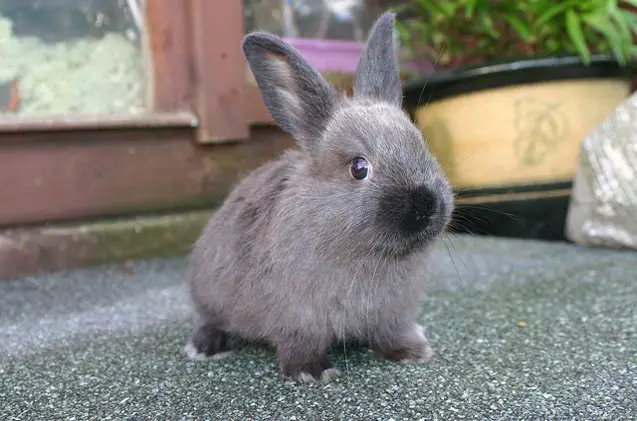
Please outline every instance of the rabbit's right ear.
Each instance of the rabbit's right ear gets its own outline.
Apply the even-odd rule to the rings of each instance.
[[[354,96],[383,101],[398,105],[402,103],[402,89],[397,58],[397,47],[394,43],[395,28],[394,30],[395,12],[386,12],[376,21],[371,30],[366,45],[357,67],[354,85]]]
[[[245,36],[243,43],[243,50],[268,110],[280,128],[295,137],[302,147],[310,153],[317,149],[317,144],[336,104],[336,93],[323,77],[290,45],[275,35],[262,32],[256,32]]]

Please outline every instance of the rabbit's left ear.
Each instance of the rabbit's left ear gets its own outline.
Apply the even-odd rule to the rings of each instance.
[[[324,78],[297,50],[277,36],[262,32],[255,32],[244,36],[243,49],[266,106],[281,129],[293,135],[299,144],[310,154],[318,149],[320,140],[337,102],[337,97],[333,88]]]
[[[377,20],[372,29],[357,68],[353,88],[354,97],[383,101],[400,106],[402,102],[402,90],[394,42],[394,27],[395,13],[387,12]]]

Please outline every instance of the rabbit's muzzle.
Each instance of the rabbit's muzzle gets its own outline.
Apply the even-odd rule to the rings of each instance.
[[[384,223],[398,229],[403,236],[410,237],[418,234],[432,225],[433,220],[440,214],[443,205],[441,201],[433,191],[427,186],[421,186],[414,189],[399,189],[386,192],[381,199],[379,209],[379,216]]]

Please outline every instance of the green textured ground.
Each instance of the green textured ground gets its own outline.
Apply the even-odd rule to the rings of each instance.
[[[179,353],[189,330],[189,305],[180,278],[185,265],[182,259],[148,261],[134,265],[131,269],[112,267],[83,270],[0,283],[0,419],[121,419],[135,417],[166,419],[208,418],[217,419],[540,419],[617,420],[637,417],[637,254],[583,249],[565,245],[461,236],[453,238],[452,260],[444,247],[433,257],[435,275],[421,317],[437,356],[426,366],[403,366],[375,360],[361,349],[333,349],[332,361],[344,371],[344,377],[326,386],[298,386],[280,379],[270,349],[248,348],[234,358],[218,362],[188,362]]]

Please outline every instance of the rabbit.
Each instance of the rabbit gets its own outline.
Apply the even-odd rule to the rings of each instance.
[[[295,146],[252,171],[235,185],[204,229],[188,258],[187,283],[196,315],[195,327],[183,350],[190,359],[216,359],[228,356],[244,342],[269,344],[274,350],[281,377],[292,381],[322,383],[342,373],[328,361],[328,348],[339,343],[359,343],[389,362],[425,363],[434,355],[421,325],[416,322],[423,298],[426,276],[424,259],[449,223],[454,206],[453,191],[442,167],[426,145],[422,134],[402,108],[402,90],[394,43],[394,13],[388,10],[374,22],[356,69],[351,97],[337,91],[290,45],[268,32],[252,32],[244,37],[242,47],[264,101],[277,125],[295,140]]]

